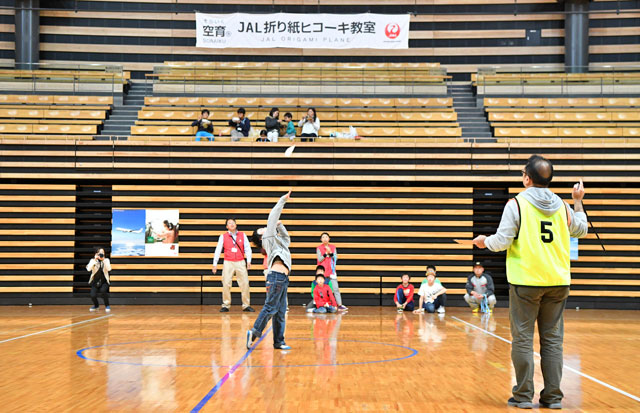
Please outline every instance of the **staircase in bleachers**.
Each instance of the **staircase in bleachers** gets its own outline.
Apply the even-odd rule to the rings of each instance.
[[[124,98],[124,104],[114,106],[111,116],[105,121],[104,126],[101,132],[102,137],[125,137],[129,136],[131,128],[138,117],[138,112],[144,104],[144,98],[147,94],[147,84],[140,82],[132,82],[130,89]]]
[[[450,85],[450,92],[453,99],[453,107],[458,116],[458,121],[462,130],[462,137],[468,140],[478,142],[494,142],[489,125],[484,116],[483,108],[477,106],[476,100],[471,84],[454,84]]]

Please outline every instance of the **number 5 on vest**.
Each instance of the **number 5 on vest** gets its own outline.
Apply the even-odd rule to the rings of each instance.
[[[541,221],[541,240],[545,243],[550,243],[554,241],[553,233],[550,228],[546,228],[552,226],[552,222],[548,221]]]

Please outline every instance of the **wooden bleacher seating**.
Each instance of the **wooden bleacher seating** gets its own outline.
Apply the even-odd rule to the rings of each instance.
[[[273,147],[287,148],[287,143],[271,145],[236,143],[226,145],[194,147],[192,142],[161,144],[138,142],[3,142],[0,179],[120,179],[113,187],[113,208],[131,208],[152,204],[155,208],[180,209],[180,257],[141,262],[139,258],[114,258],[113,295],[135,293],[149,298],[159,293],[169,297],[203,296],[207,304],[220,295],[220,278],[210,273],[212,250],[226,216],[236,215],[241,229],[247,231],[264,224],[270,206],[289,186],[272,182],[264,186],[258,182],[265,177],[297,181],[296,194],[283,217],[293,237],[294,270],[290,293],[306,297],[314,263],[314,251],[320,231],[328,230],[340,249],[340,285],[349,304],[389,295],[401,272],[410,271],[418,283],[427,263],[434,263],[451,296],[460,298],[473,256],[471,248],[453,243],[453,238],[470,238],[474,232],[472,185],[485,185],[489,181],[512,188],[511,195],[521,190],[519,173],[528,155],[540,150],[539,145],[514,142],[486,144],[479,155],[476,144],[369,144],[309,144],[309,151],[302,143],[291,159],[274,161]],[[603,255],[594,233],[580,242],[580,260],[572,265],[572,296],[635,300],[640,296],[638,244],[640,240],[638,218],[640,144],[614,143],[605,144],[550,144],[545,147],[546,156],[557,163],[553,189],[568,200],[570,187],[578,177],[584,177],[589,189],[586,207],[608,251]],[[68,294],[73,264],[74,185],[48,185],[44,195],[40,184],[29,186],[22,183],[0,185],[0,223],[5,224],[0,252],[0,291],[5,294]],[[260,256],[256,253],[251,279],[259,298],[261,289]],[[373,179],[394,182],[424,182],[415,186],[384,185],[364,186],[360,182]],[[46,255],[53,263],[39,263],[32,258]],[[345,184],[316,185],[317,179]],[[208,185],[210,180],[223,180],[225,185]],[[166,184],[171,180],[181,180],[184,184]],[[44,211],[50,218],[37,217]]]
[[[105,70],[68,70],[64,69],[54,70],[36,69],[32,70],[14,69],[0,69],[0,81],[13,81],[30,80],[41,82],[45,81],[62,82],[72,82],[81,83],[85,82],[98,83],[116,83],[125,84],[129,82],[131,78],[129,71],[117,72],[109,72]]]
[[[51,136],[62,135],[73,138],[96,135],[107,116],[113,102],[113,96],[79,96],[49,95],[0,95],[0,135],[20,134],[25,139],[30,139],[36,136]]]
[[[591,85],[632,84],[637,85],[640,80],[640,72],[636,71],[628,72],[601,72],[579,73],[565,73],[561,72],[547,73],[508,73],[486,74],[471,74],[471,79],[473,87],[489,85],[553,85],[557,84],[572,85]]]
[[[637,138],[640,134],[640,99],[636,98],[600,97],[592,98],[485,98],[484,103],[490,123],[496,137],[557,138],[561,140],[590,138],[595,137],[599,138],[616,139]]]
[[[297,191],[298,197],[289,204],[286,224],[293,241],[291,248],[294,262],[290,288],[290,294],[308,294],[308,287],[315,264],[315,241],[323,230],[329,228],[335,240],[340,240],[341,274],[341,292],[356,299],[379,295],[382,275],[394,276],[397,271],[410,271],[416,274],[423,273],[427,262],[436,262],[444,276],[457,274],[462,277],[466,262],[471,260],[470,249],[451,242],[442,242],[440,238],[451,235],[469,238],[472,224],[470,219],[471,187],[444,190],[440,188],[405,189],[386,187],[371,189],[348,187],[336,189],[331,197],[326,195],[327,188],[315,186],[301,186]],[[170,263],[154,265],[155,280],[162,280],[162,274],[180,273],[203,282],[202,292],[206,300],[221,291],[220,274],[212,275],[210,271],[213,245],[201,238],[216,238],[219,231],[218,221],[228,214],[239,213],[229,204],[241,201],[243,211],[238,219],[245,231],[263,224],[270,207],[266,205],[278,199],[280,187],[243,187],[234,191],[232,186],[188,186],[181,192],[182,200],[190,206],[181,209],[181,213],[194,217],[181,220],[180,244],[181,252],[190,264],[180,265]],[[153,196],[140,197],[137,193],[152,187],[133,185],[116,185],[114,189],[113,204],[123,208],[131,202],[164,202],[165,194],[178,188],[171,186]],[[158,287],[148,286],[146,276],[135,277],[128,273],[140,267],[139,262],[128,260],[114,276],[114,283],[122,273],[128,286],[113,286],[112,292],[154,292]],[[391,259],[400,263],[371,267],[368,263],[380,256],[374,250],[382,246],[378,241],[366,241],[370,237],[389,238],[387,253]],[[262,269],[260,265],[255,265],[250,272],[250,280],[257,285],[252,292],[259,293],[264,292]],[[406,253],[401,250],[415,247],[414,242],[439,249],[430,253]],[[308,219],[306,215],[321,213],[320,219]],[[261,262],[261,255],[255,252],[254,264]],[[177,292],[176,288],[181,280],[175,279],[172,291]],[[420,209],[420,218],[404,218],[415,214]],[[258,189],[262,195],[255,197],[250,194]],[[432,229],[427,232],[415,231],[427,227]],[[390,218],[397,223],[390,226]],[[317,196],[321,191],[326,196]],[[421,199],[414,194],[423,194]],[[322,208],[317,208],[318,203],[322,203]]]
[[[252,82],[273,81],[320,82],[371,81],[395,83],[425,83],[442,84],[451,77],[444,74],[438,63],[311,63],[289,62],[166,62],[164,66],[159,66],[154,69],[158,72],[144,75],[149,79],[162,82],[208,82],[213,81],[232,82],[245,81]]]
[[[243,62],[221,61],[165,61],[164,65],[176,67],[194,67],[198,68],[202,67],[209,68],[283,68],[287,69],[307,67],[312,68],[357,68],[380,69],[397,69],[401,68],[420,69],[439,68],[440,62],[369,62],[349,63],[311,62],[273,62],[251,61]]]
[[[310,106],[317,107],[321,121],[321,136],[328,136],[333,134],[349,132],[349,126],[356,127],[360,136],[370,138],[380,138],[395,137],[412,139],[429,136],[436,137],[461,137],[461,130],[457,122],[457,114],[452,111],[452,98],[275,98],[173,97],[145,97],[145,105],[139,113],[139,119],[131,130],[133,137],[194,136],[194,130],[190,125],[192,120],[198,118],[200,107],[205,107],[212,111],[209,118],[213,121],[216,134],[230,135],[228,120],[235,116],[234,108],[242,106],[248,109],[247,117],[253,120],[255,129],[259,126],[271,107],[278,106],[282,115],[289,110],[295,119],[300,119]]]
[[[295,97],[267,98],[223,97],[167,97],[154,96],[145,98],[145,106],[190,106],[217,107],[261,107],[270,108],[275,106],[296,107],[304,108],[309,107],[382,107],[410,107],[431,108],[452,107],[453,102],[452,98],[446,97],[422,98],[299,98]]]
[[[15,184],[1,183],[0,188],[0,224],[3,228],[0,243],[0,293],[18,295],[67,295],[73,292],[74,245],[75,205],[75,185],[46,184],[46,193],[43,193],[43,184]]]

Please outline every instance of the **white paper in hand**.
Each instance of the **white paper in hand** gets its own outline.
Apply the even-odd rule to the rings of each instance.
[[[285,157],[291,157],[295,148],[295,145],[291,145],[285,152]]]

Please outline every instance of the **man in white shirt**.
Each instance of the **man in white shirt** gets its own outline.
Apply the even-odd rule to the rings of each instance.
[[[445,313],[446,295],[446,288],[444,288],[440,282],[436,282],[436,267],[430,264],[427,268],[427,280],[421,284],[418,294],[420,297],[418,309],[414,310],[414,313],[423,312],[426,310],[429,313],[433,313],[437,311],[440,314]]]
[[[223,292],[221,312],[228,312],[231,305],[231,295],[230,290],[234,273],[241,291],[243,312],[252,312],[256,311],[250,305],[250,293],[248,275],[248,270],[251,266],[252,250],[247,236],[243,232],[237,231],[236,219],[229,217],[226,221],[226,227],[228,231],[219,237],[214,256],[212,273],[216,275],[218,262],[220,258],[221,252],[224,248],[224,258],[222,278]]]

